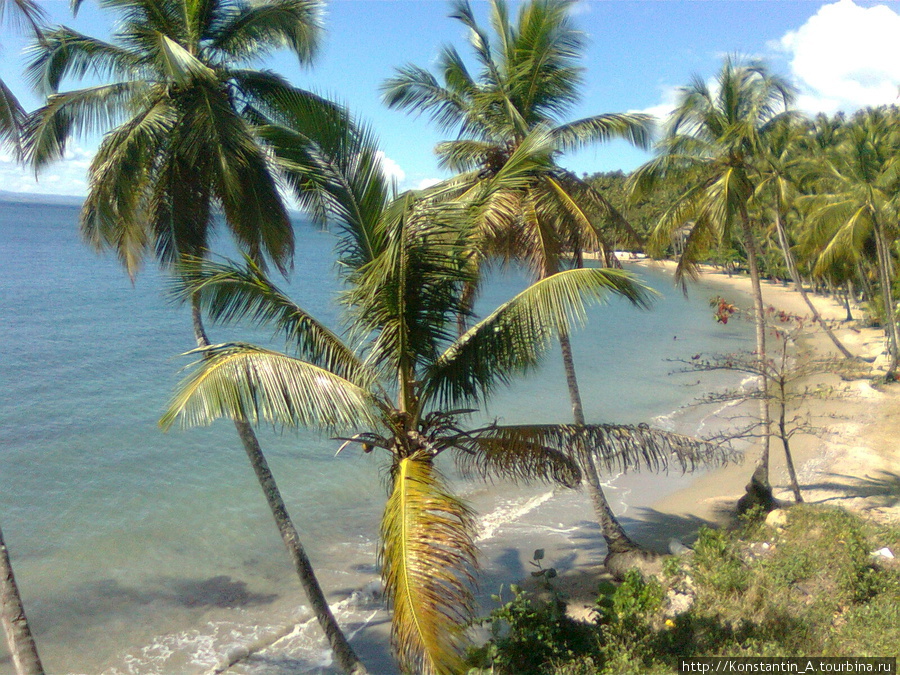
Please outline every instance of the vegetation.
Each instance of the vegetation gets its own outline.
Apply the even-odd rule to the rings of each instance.
[[[0,81],[0,142],[38,170],[62,156],[71,137],[106,133],[90,168],[90,190],[81,215],[81,233],[96,250],[114,252],[132,278],[149,255],[173,273],[176,297],[191,306],[197,360],[160,423],[199,426],[225,416],[233,421],[308,598],[343,671],[366,672],[332,615],[253,430],[263,422],[339,434],[344,444],[383,456],[388,487],[377,555],[392,614],[391,643],[401,669],[418,673],[459,673],[465,668],[477,570],[474,515],[443,478],[439,457],[453,455],[463,472],[480,477],[586,484],[607,546],[606,568],[623,584],[601,588],[593,623],[573,621],[536,553],[536,565],[548,598],[536,599],[520,588],[490,616],[491,638],[468,655],[468,666],[493,672],[623,673],[669,671],[682,656],[877,653],[899,643],[900,580],[896,567],[871,557],[871,549],[900,546],[900,535],[836,510],[798,506],[774,531],[748,517],[736,532],[702,530],[693,555],[670,559],[659,579],[629,569],[647,555],[627,534],[609,507],[599,479],[602,471],[718,463],[726,453],[709,443],[641,427],[588,423],[583,412],[569,336],[590,307],[611,292],[646,308],[649,290],[615,266],[616,245],[678,256],[677,281],[693,277],[701,261],[750,272],[757,344],[753,355],[697,361],[698,370],[735,369],[758,376],[759,417],[754,427],[764,445],[741,508],[751,514],[776,507],[769,482],[769,438],[783,441],[796,501],[803,500],[790,456],[792,383],[824,364],[791,364],[785,334],[776,358],[769,357],[761,278],[790,278],[838,350],[851,357],[808,300],[803,280],[824,287],[862,296],[889,339],[886,380],[895,379],[900,362],[897,321],[900,116],[894,106],[809,121],[790,109],[793,89],[761,64],[727,58],[712,87],[698,77],[682,90],[652,160],[635,172],[577,177],[559,162],[564,153],[617,137],[649,147],[653,121],[643,114],[603,114],[567,121],[580,96],[583,35],[572,25],[570,0],[529,0],[513,20],[503,0],[490,0],[490,31],[479,25],[467,0],[454,2],[451,17],[465,26],[478,72],[473,75],[455,47],[444,47],[438,63],[443,82],[421,67],[405,65],[382,88],[387,105],[426,115],[453,137],[436,147],[442,165],[456,175],[431,189],[397,195],[385,176],[373,134],[342,108],[257,66],[274,50],[289,49],[303,65],[313,58],[321,33],[319,0],[116,0],[105,4],[119,15],[116,33],[108,43],[63,27],[43,30],[41,10],[30,0],[0,1],[0,15],[10,5],[36,38],[28,75],[47,103],[29,116]],[[293,263],[294,235],[281,190],[288,190],[314,218],[337,228],[347,333],[335,334],[286,295],[268,278],[268,266],[286,273]],[[500,386],[536,366],[556,339],[562,351],[574,424],[470,426],[469,417]],[[0,613],[18,672],[42,672],[0,532]],[[534,283],[484,318],[472,312],[486,266],[513,261],[529,266]],[[212,344],[203,325],[203,312],[216,321],[272,325],[286,336],[290,354],[242,343]],[[244,256],[242,263],[216,262],[209,249],[213,230],[222,223]],[[68,80],[99,77],[111,82],[61,92]],[[585,268],[584,255],[597,251],[600,267]]]
[[[459,173],[433,192],[465,198],[482,182],[490,179],[516,150],[534,138],[546,138],[554,161],[516,191],[498,195],[492,208],[479,219],[479,238],[474,244],[473,264],[480,267],[494,260],[523,262],[538,282],[568,267],[582,267],[584,251],[600,251],[600,264],[611,265],[615,262],[609,230],[617,230],[637,241],[634,231],[600,191],[555,163],[556,155],[618,137],[645,148],[649,141],[652,120],[644,114],[604,114],[569,122],[561,122],[580,97],[581,71],[578,66],[585,41],[569,20],[570,0],[534,0],[521,6],[516,22],[511,21],[505,2],[493,0],[490,5],[492,35],[476,23],[468,1],[455,2],[452,16],[468,29],[471,47],[482,70],[473,78],[455,48],[445,47],[439,67],[445,80],[441,86],[429,72],[416,66],[405,66],[383,86],[387,105],[427,114],[443,129],[457,132],[457,139],[440,143],[436,149],[442,165]],[[590,498],[608,548],[607,565],[616,571],[631,565],[635,555],[649,555],[635,544],[615,517],[602,488],[600,476],[589,452],[582,452],[581,464]],[[586,424],[568,331],[558,333],[575,425]],[[465,294],[475,298],[477,279]]]
[[[493,611],[494,633],[487,646],[471,654],[472,672],[573,674],[671,673],[681,658],[707,656],[881,656],[893,654],[900,639],[897,608],[900,601],[900,569],[895,560],[871,553],[884,548],[895,551],[900,547],[900,529],[880,526],[837,508],[801,505],[789,509],[783,525],[770,526],[750,516],[733,532],[703,528],[691,554],[667,559],[663,576],[646,579],[632,571],[621,585],[601,585],[593,620],[586,624],[572,620],[558,607],[559,595],[548,602],[518,589],[514,599]],[[527,630],[535,637],[526,649],[521,646],[518,637]]]
[[[48,31],[35,48],[28,72],[37,89],[48,95],[47,104],[31,115],[26,133],[26,156],[37,171],[63,154],[70,137],[108,130],[89,168],[90,191],[81,211],[81,234],[97,251],[113,251],[133,279],[148,254],[170,268],[187,257],[200,261],[207,255],[214,228],[222,221],[240,249],[257,265],[273,264],[283,272],[291,266],[294,252],[293,229],[277,185],[279,176],[258,128],[269,112],[334,116],[343,114],[335,105],[290,85],[270,71],[251,68],[264,56],[282,47],[292,51],[301,64],[310,62],[319,42],[321,6],[317,0],[268,0],[264,2],[126,0],[108,5],[120,20],[111,43],[62,27]],[[250,423],[236,415],[235,427],[305,592],[343,671],[366,672],[333,616]],[[67,78],[79,79],[98,72],[111,76],[115,82],[60,93],[59,89]],[[194,338],[200,348],[210,345],[202,320],[198,297],[191,298]]]
[[[457,336],[452,330],[460,315],[472,318],[463,290],[473,277],[469,256],[479,229],[471,224],[496,195],[526,184],[547,163],[547,148],[524,142],[491,180],[480,183],[478,195],[461,202],[434,202],[410,192],[391,200],[373,139],[363,131],[343,129],[351,134],[338,145],[343,153],[332,157],[321,145],[306,158],[311,163],[302,170],[296,156],[291,168],[302,196],[317,203],[340,227],[339,261],[349,287],[341,299],[351,323],[349,345],[279,292],[249,258],[243,268],[189,261],[180,293],[183,300],[196,297],[213,318],[273,323],[289,337],[297,355],[290,356],[243,344],[214,345],[200,350],[204,356],[189,379],[182,384],[162,422],[165,428],[179,420],[188,427],[226,417],[347,434],[344,442],[383,452],[388,462],[388,498],[381,524],[379,558],[386,595],[393,605],[392,642],[402,669],[419,673],[459,673],[464,637],[460,630],[471,617],[471,585],[476,568],[473,513],[450,490],[435,461],[444,453],[455,454],[463,472],[488,477],[549,480],[572,486],[581,479],[578,448],[605,469],[666,466],[672,460],[684,467],[721,460],[720,448],[670,433],[615,425],[497,425],[466,429],[465,417],[499,385],[535,366],[555,335],[582,321],[586,307],[613,290],[640,302],[646,291],[626,272],[604,268],[567,270],[542,279]]]

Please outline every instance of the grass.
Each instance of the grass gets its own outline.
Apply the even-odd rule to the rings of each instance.
[[[692,555],[667,560],[662,579],[644,580],[635,572],[620,585],[599,587],[595,620],[587,626],[561,616],[558,593],[551,601],[555,607],[519,592],[513,601],[492,613],[493,637],[472,659],[473,672],[568,675],[647,673],[672,673],[678,658],[702,656],[897,656],[900,647],[900,560],[875,559],[870,553],[885,547],[900,555],[900,528],[879,525],[837,508],[801,505],[788,509],[785,527],[771,528],[758,519],[745,518],[735,531],[702,529]]]

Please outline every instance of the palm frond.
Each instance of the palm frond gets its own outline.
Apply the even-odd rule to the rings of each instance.
[[[15,29],[20,31],[29,30],[39,41],[43,34],[43,27],[46,22],[47,14],[39,4],[33,0],[0,0],[0,24],[7,20]]]
[[[27,161],[36,168],[40,168],[52,161],[63,157],[68,139],[73,136],[101,133],[121,122],[132,108],[140,108],[142,102],[152,94],[152,88],[144,82],[126,82],[87,88],[50,96],[46,105],[30,114],[26,125],[23,144]]]
[[[667,471],[674,465],[682,471],[691,471],[699,467],[716,467],[736,459],[735,453],[729,446],[656,429],[643,425],[588,424],[583,426],[573,425],[513,425],[488,428],[493,443],[499,446],[508,442],[511,447],[531,445],[559,453],[576,462],[582,449],[591,453],[596,465],[608,473],[640,470]]]
[[[211,37],[210,46],[227,57],[229,61],[247,61],[258,58],[280,48],[288,48],[296,55],[302,65],[309,63],[317,52],[321,38],[323,3],[318,0],[269,0],[256,3],[242,3],[216,28]]]
[[[474,476],[484,480],[495,478],[516,481],[530,481],[539,480],[552,482],[568,487],[575,487],[581,480],[581,472],[576,461],[569,450],[546,445],[535,439],[529,428],[513,427],[493,425],[469,431],[447,441],[460,450],[456,455],[457,464],[463,476]]]
[[[177,117],[168,98],[160,98],[123,124],[107,134],[92,161],[89,172],[90,188],[81,213],[81,235],[97,251],[113,250],[131,278],[135,278],[146,254],[152,250],[153,231],[148,227],[146,209],[153,173],[147,169],[165,155],[167,142]]]
[[[400,108],[415,113],[427,113],[435,123],[444,129],[451,129],[461,125],[466,117],[466,101],[458,92],[441,85],[433,75],[425,69],[409,64],[396,70],[395,75],[384,82],[381,86],[382,100],[390,108]]]
[[[224,264],[202,259],[185,259],[179,266],[171,284],[172,296],[182,302],[189,302],[197,294],[205,314],[215,321],[231,323],[247,320],[257,325],[270,326],[283,334],[299,358],[328,370],[364,388],[372,383],[372,377],[351,349],[347,347],[337,335],[292,301],[265,276],[262,269],[249,257],[245,257],[242,267],[230,262]]]
[[[130,79],[143,70],[149,70],[147,61],[135,52],[80,33],[66,26],[44,33],[44,39],[36,43],[29,51],[30,56],[24,76],[34,89],[45,95],[56,93],[62,80],[67,77],[81,79],[90,74],[103,78],[110,77],[123,80]]]
[[[13,93],[1,79],[0,81],[0,148],[7,146],[12,147],[17,156],[21,156],[21,137],[22,129],[25,119],[25,111]]]
[[[159,32],[157,36],[159,53],[161,57],[164,72],[168,79],[182,86],[187,85],[198,79],[205,80],[212,83],[217,82],[216,74],[209,66],[168,35]]]
[[[378,428],[380,423],[380,404],[368,391],[325,369],[282,354],[246,344],[229,343],[190,353],[202,353],[203,357],[189,377],[179,385],[159,424],[166,430],[178,421],[184,427],[205,426],[220,418],[250,421],[253,425],[263,421],[276,425],[324,430],[329,432]]]
[[[621,296],[639,306],[648,306],[653,291],[640,283],[628,272],[606,268],[582,268],[560,272],[537,282],[500,307],[457,339],[428,369],[427,396],[433,397],[443,405],[454,407],[465,401],[477,400],[493,391],[499,385],[508,383],[512,375],[528,371],[535,366],[555,336],[562,330],[569,332],[572,325],[584,323],[587,305],[603,301],[611,293]]]
[[[651,116],[638,113],[616,113],[612,114],[602,114],[558,126],[552,131],[561,151],[575,150],[594,143],[603,143],[613,139],[623,139],[637,147],[645,149],[649,148],[654,130],[654,122]]]
[[[449,492],[445,482],[434,466],[430,456],[413,455],[399,459],[392,468],[392,487],[382,521],[379,557],[386,595],[393,608],[392,643],[403,671],[430,675],[452,675],[464,671],[462,656],[465,640],[461,630],[472,618],[473,602],[471,588],[476,567],[476,554],[473,539],[475,525],[473,513]]]

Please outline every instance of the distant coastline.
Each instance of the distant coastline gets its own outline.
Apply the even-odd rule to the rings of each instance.
[[[60,195],[37,193],[22,193],[0,190],[0,203],[29,204],[36,204],[68,206],[81,207],[85,199],[83,196],[69,195]]]

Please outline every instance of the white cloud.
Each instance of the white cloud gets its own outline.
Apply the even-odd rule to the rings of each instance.
[[[433,186],[441,182],[441,180],[436,178],[426,178],[419,181],[417,185],[417,190],[423,190]]]
[[[666,87],[661,91],[660,102],[652,106],[638,110],[630,110],[629,113],[641,113],[651,115],[655,117],[658,125],[662,125],[674,109],[679,87]]]
[[[823,6],[801,27],[784,35],[777,46],[788,55],[791,71],[801,90],[797,106],[808,112],[835,112],[840,109],[850,111],[863,107],[897,102],[900,79],[900,15],[886,5],[862,7],[849,0],[840,0],[835,3]]]
[[[87,172],[93,152],[73,145],[63,159],[48,166],[36,179],[33,172],[16,163],[8,153],[0,154],[0,190],[10,192],[83,196],[87,194]]]
[[[378,151],[376,154],[381,163],[382,171],[386,178],[392,180],[396,180],[399,185],[404,182],[406,178],[406,174],[405,172],[396,161],[386,156],[383,151]]]

